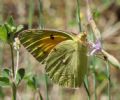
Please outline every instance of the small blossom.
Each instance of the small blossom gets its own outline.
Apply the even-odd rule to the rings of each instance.
[[[93,55],[101,51],[102,48],[101,43],[101,42],[97,40],[96,43],[94,43],[90,42],[90,47],[91,45],[90,50],[91,48],[90,53],[89,55]]]
[[[15,50],[19,50],[20,46],[20,42],[18,38],[15,38],[15,42],[13,43],[14,47]]]

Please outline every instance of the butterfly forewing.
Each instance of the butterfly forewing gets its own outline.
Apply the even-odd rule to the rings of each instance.
[[[27,50],[40,62],[42,62],[48,55],[51,50],[58,44],[63,41],[68,40],[72,40],[73,38],[74,37],[70,34],[65,32],[52,30],[26,30],[22,32],[19,35],[19,37],[20,41]]]

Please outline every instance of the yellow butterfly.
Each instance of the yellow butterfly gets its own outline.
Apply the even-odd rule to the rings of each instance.
[[[83,33],[79,35],[77,35],[70,33],[61,31],[53,30],[45,30],[47,29],[40,30],[33,29],[29,30],[26,30],[20,33],[19,36],[20,41],[23,45],[39,62],[43,62],[43,60],[45,64],[45,68],[46,72],[50,78],[51,80],[52,78],[53,82],[65,87],[80,87],[80,86],[83,81],[84,77],[87,72],[87,53],[86,38],[86,34]]]

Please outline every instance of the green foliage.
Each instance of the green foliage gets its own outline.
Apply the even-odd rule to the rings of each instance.
[[[4,25],[0,26],[0,39],[5,42],[7,42],[7,37],[8,39],[7,32],[7,31]]]
[[[24,28],[23,25],[18,25],[16,29],[16,33],[19,32]]]
[[[14,21],[12,17],[11,16],[9,17],[8,18],[5,24],[1,25],[0,28],[0,39],[4,42],[12,43],[14,40],[14,36],[15,38],[16,33],[23,29],[23,25],[16,26]]]
[[[3,91],[3,89],[0,85],[0,98],[3,100],[3,99],[5,95]]]
[[[25,69],[24,68],[20,68],[17,72],[16,78],[16,82],[17,86],[18,86],[20,82],[21,82],[25,75]]]
[[[98,20],[100,16],[100,11],[99,13],[98,9],[94,9],[92,12],[93,16],[94,19],[97,20]]]
[[[9,78],[11,73],[9,69],[3,69],[1,74],[0,77],[0,84],[1,88],[3,86],[9,86],[10,84],[10,79]]]
[[[98,82],[99,83],[100,83],[107,79],[107,76],[105,72],[96,72],[95,75],[96,73],[96,78]]]
[[[1,74],[2,78],[3,77],[9,78],[11,74],[11,71],[9,69],[5,68],[5,70],[4,68]]]
[[[13,46],[14,39],[17,33],[18,34],[23,28],[23,27],[22,25],[16,26],[12,17],[11,16],[7,19],[6,23],[0,26],[0,39],[4,42],[8,43],[10,45],[11,51],[11,56],[12,66],[11,64],[12,68],[12,71],[11,71],[8,69],[4,69],[1,74],[0,79],[0,86],[2,87],[7,86],[11,86],[12,88],[13,95],[12,98],[14,100],[16,100],[16,95],[17,87],[23,78],[25,74],[25,70],[23,69],[22,68],[17,71],[17,77],[15,74],[14,61]]]
[[[14,33],[16,29],[15,23],[11,15],[9,18],[8,16],[7,22],[5,24],[6,28],[8,33]]]
[[[10,86],[10,82],[9,78],[5,77],[0,77],[0,86],[4,87],[9,86]]]
[[[27,84],[28,86],[34,89],[38,88],[37,87],[37,85],[36,76],[34,75],[29,77],[28,76]]]
[[[40,100],[43,100],[43,98],[40,91],[39,91],[39,84],[41,83],[39,81],[40,79],[38,79],[37,75],[35,75],[33,73],[29,73],[25,75],[24,79],[26,81],[28,87],[30,87],[32,89],[38,92],[39,95],[39,98]],[[39,78],[40,78],[40,77]]]
[[[24,78],[24,79],[29,87],[36,90],[38,85],[38,81],[37,76],[32,73],[27,73]]]

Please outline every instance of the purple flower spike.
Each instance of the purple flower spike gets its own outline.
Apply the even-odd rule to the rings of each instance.
[[[90,55],[92,55],[100,51],[101,51],[102,48],[101,43],[101,42],[97,40],[95,44],[93,43],[91,43],[91,50]]]

